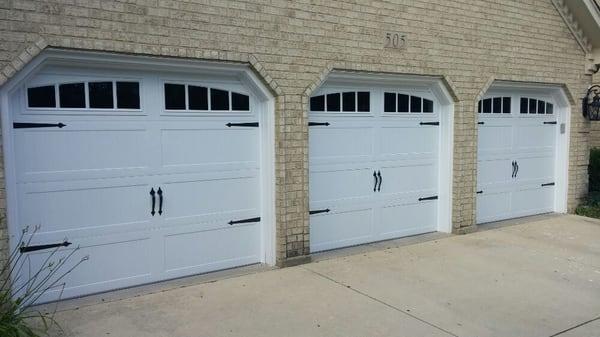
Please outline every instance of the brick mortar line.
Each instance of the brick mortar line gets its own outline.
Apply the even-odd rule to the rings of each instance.
[[[436,325],[416,316],[405,311],[397,307],[365,293],[350,286],[336,280],[323,274],[307,268],[303,266],[299,267],[303,269],[315,274],[336,284],[346,289],[353,291],[358,294],[370,299],[383,305],[401,313],[419,321],[428,325],[445,333],[455,337],[459,337],[459,336],[443,328]]]

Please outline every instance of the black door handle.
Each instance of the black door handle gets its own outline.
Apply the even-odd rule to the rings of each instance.
[[[382,182],[382,177],[380,171],[379,172],[378,170],[377,175],[379,179],[379,184],[377,190],[378,191],[380,191]]]
[[[373,191],[376,192],[376,191],[378,180],[377,176],[376,171],[373,172],[374,182],[374,186]]]
[[[518,176],[519,168],[518,162],[516,161],[515,160],[516,169],[515,174],[515,178]]]
[[[514,178],[515,174],[516,167],[515,165],[515,161],[512,161],[512,171],[511,178]]]
[[[161,215],[162,215],[163,211],[162,212],[163,202],[163,192],[159,186],[157,193],[159,197],[159,207],[158,214]]]
[[[152,187],[150,193],[152,200],[152,204],[151,215],[154,216],[155,214],[155,201],[156,203],[155,196],[155,192],[153,188]]]

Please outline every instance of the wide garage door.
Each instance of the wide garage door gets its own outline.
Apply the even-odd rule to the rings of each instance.
[[[529,215],[551,212],[555,209],[556,169],[556,153],[558,126],[554,100],[548,96],[523,94],[524,93],[510,93],[489,94],[480,101],[478,109],[479,123],[478,149],[477,222],[481,223]]]
[[[171,73],[120,70],[116,71],[54,67],[40,72],[11,96],[13,110],[15,163],[18,194],[18,222],[20,228],[39,225],[40,229],[26,249],[31,272],[43,264],[51,249],[38,250],[40,246],[67,242],[56,257],[66,255],[76,247],[81,247],[72,258],[75,262],[85,255],[90,258],[67,276],[64,296],[68,297],[254,263],[261,261],[260,184],[260,142],[256,99],[234,76],[195,76]]]
[[[310,191],[310,239],[312,252],[435,231],[437,227],[438,207],[438,154],[440,130],[438,105],[432,93],[426,89],[417,90],[413,88],[364,85],[327,85],[310,99],[309,131]]]

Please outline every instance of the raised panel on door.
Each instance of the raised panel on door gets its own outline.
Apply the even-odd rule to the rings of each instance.
[[[336,207],[329,212],[310,216],[310,229],[311,237],[310,246],[311,252],[315,252],[349,246],[373,241],[374,208],[370,205],[357,205],[354,207]]]
[[[372,160],[374,148],[373,137],[374,128],[370,119],[358,119],[350,117],[345,118],[353,121],[346,121],[341,117],[325,119],[332,124],[328,126],[310,126],[309,138],[310,158],[310,163],[311,167],[340,163],[366,162]]]
[[[513,194],[511,207],[512,209],[512,214],[514,217],[531,215],[552,212],[554,207],[554,186],[547,186],[543,187],[525,188],[518,188]]]
[[[245,264],[260,262],[260,220],[235,224],[229,222],[260,217],[261,212],[260,201],[260,188],[259,169],[249,170],[231,171],[191,174],[178,174],[158,177],[158,181],[163,197],[161,220],[161,233],[165,248],[161,258],[164,262],[164,270],[170,277]]]
[[[512,188],[511,189],[482,191],[482,193],[476,195],[477,208],[476,219],[477,223],[484,223],[504,219],[511,216],[512,210],[511,206]]]
[[[62,128],[34,128],[14,129],[17,176],[18,181],[32,182],[105,178],[123,176],[133,176],[149,174],[152,157],[152,132],[147,123],[133,122],[104,122],[98,121],[90,122],[68,121],[66,126]]]
[[[22,270],[23,274],[38,270],[44,262],[56,261],[78,248],[68,262],[70,266],[85,256],[89,258],[65,278],[66,288],[50,291],[41,301],[53,300],[64,290],[63,297],[70,297],[148,282],[153,279],[153,259],[146,253],[152,250],[151,236],[155,225],[151,212],[150,180],[142,178],[115,178],[113,179],[97,179],[68,182],[26,183],[19,184],[19,193],[18,197],[20,226],[24,228],[28,226],[30,234],[36,226],[40,226],[29,245],[34,246],[60,243],[67,241],[72,244],[67,248],[60,248],[50,260],[45,261],[53,249],[25,253],[27,268]]]
[[[437,200],[432,200],[420,201],[412,199],[401,199],[385,203],[378,208],[379,212],[378,220],[375,226],[375,231],[377,236],[377,240],[382,240],[436,231],[437,227]]]
[[[260,140],[258,127],[227,127],[228,118],[217,120],[211,118],[206,120],[178,121],[162,122],[160,126],[160,156],[161,172],[173,173],[178,172],[204,172],[247,169],[255,169],[259,167],[260,154],[259,146]]]
[[[429,121],[433,119],[424,119],[409,119],[385,117],[381,119],[381,126],[376,133],[377,143],[376,160],[381,161],[389,161],[398,160],[402,161],[423,159],[424,160],[437,160],[439,126],[420,125],[420,121]]]

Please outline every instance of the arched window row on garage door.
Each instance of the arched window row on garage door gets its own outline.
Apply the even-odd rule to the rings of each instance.
[[[493,98],[488,98],[478,101],[478,113],[482,113],[489,114],[491,113],[496,114],[511,114],[511,97],[491,97]]]
[[[53,109],[57,108],[78,109],[111,109],[136,110],[140,109],[140,84],[136,81],[107,81],[102,81],[75,82],[65,83],[57,83],[27,88],[27,103],[29,108],[36,108]]]
[[[553,114],[553,104],[545,101],[533,98],[521,97],[520,102],[520,114],[544,114],[549,115]]]
[[[350,91],[346,92],[338,92],[315,96],[311,97],[310,102],[310,110],[317,112],[370,112],[370,92],[366,91]]]
[[[401,93],[389,92],[384,92],[384,112],[411,113],[434,113],[434,108],[433,101],[422,97],[409,95]]]
[[[164,110],[185,111],[250,111],[250,99],[249,95],[221,89],[195,85],[178,83],[164,83]]]

